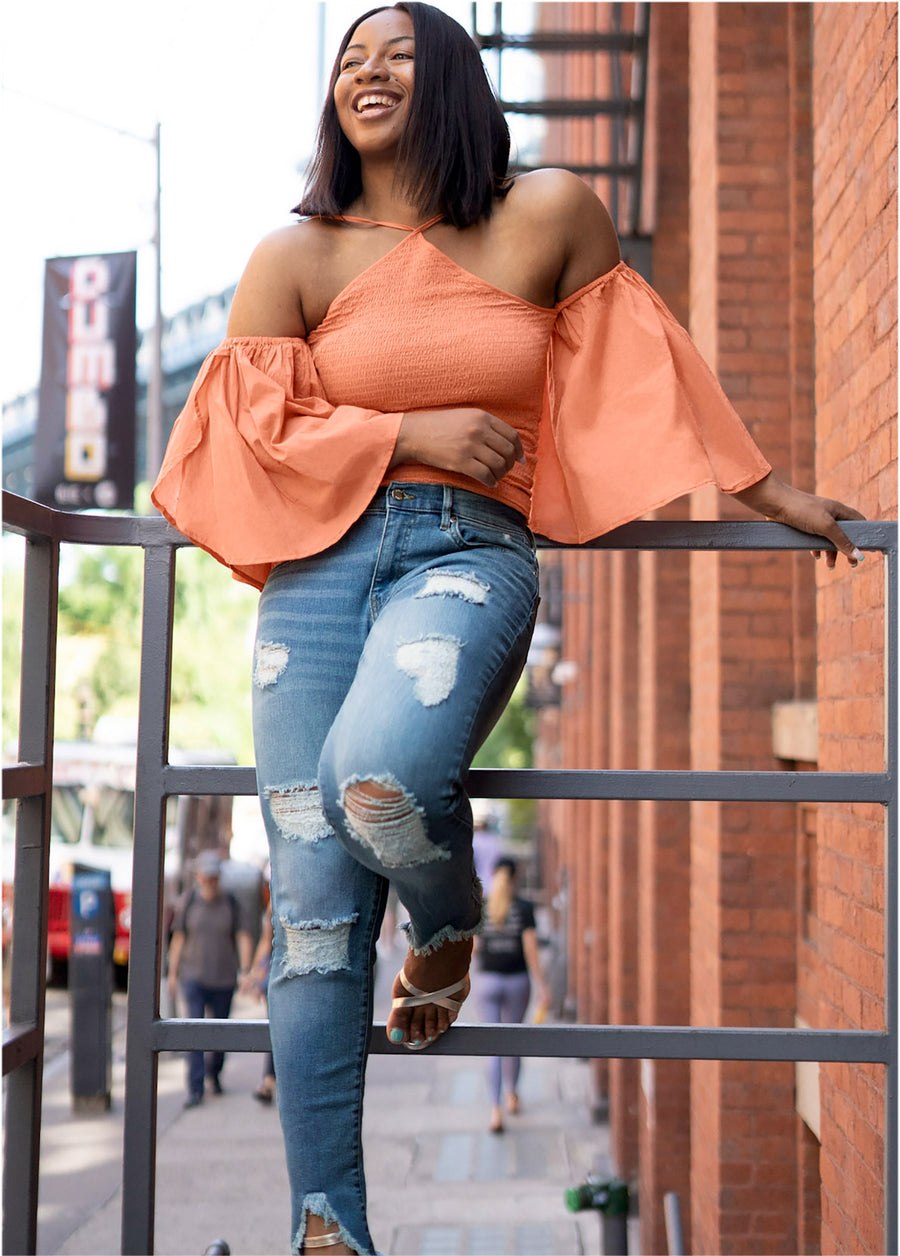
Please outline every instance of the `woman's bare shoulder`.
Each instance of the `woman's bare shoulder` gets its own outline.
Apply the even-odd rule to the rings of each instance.
[[[552,228],[564,251],[564,260],[558,284],[558,297],[562,299],[613,268],[620,260],[618,241],[614,226],[605,205],[582,178],[567,170],[555,168],[545,168],[517,176],[509,196],[515,200],[517,211],[533,219],[543,229]]]
[[[306,328],[303,312],[303,293],[322,265],[334,231],[334,225],[319,219],[305,219],[275,230],[264,237],[251,254],[235,293],[228,325],[228,336],[305,336]]]

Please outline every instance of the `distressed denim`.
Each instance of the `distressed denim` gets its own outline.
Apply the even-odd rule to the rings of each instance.
[[[370,1253],[360,1135],[364,1070],[372,1012],[372,978],[376,944],[390,878],[410,916],[409,944],[420,953],[478,932],[482,892],[473,868],[471,807],[461,784],[474,755],[501,712],[524,666],[537,606],[537,565],[533,539],[519,512],[484,497],[447,486],[395,483],[386,488],[340,542],[324,553],[275,567],[261,595],[253,677],[253,712],[259,793],[270,842],[274,939],[268,1003],[280,1108],[292,1192],[294,1249],[301,1248],[308,1211],[339,1223],[345,1242],[358,1253]],[[358,787],[367,782],[381,788],[379,798]]]

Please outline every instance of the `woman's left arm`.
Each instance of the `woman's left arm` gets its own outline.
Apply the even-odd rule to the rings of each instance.
[[[530,975],[538,990],[538,1003],[546,1007],[549,1003],[549,990],[543,972],[539,954],[539,947],[536,929],[528,927],[522,933],[522,944],[526,962]]]
[[[750,487],[731,494],[751,509],[771,520],[791,526],[801,531],[826,538],[834,544],[837,552],[831,550],[825,551],[826,564],[829,569],[835,566],[838,551],[844,554],[853,568],[865,557],[853,544],[839,525],[837,520],[861,520],[865,517],[853,508],[841,502],[807,493],[786,483],[771,472]],[[813,549],[814,557],[819,558],[822,551]]]
[[[558,199],[558,213],[563,225],[566,244],[566,260],[558,282],[558,299],[564,299],[616,265],[619,259],[618,245],[613,225],[604,206],[582,180],[564,171],[546,172],[554,177],[553,190]],[[853,544],[839,525],[837,520],[860,520],[864,518],[857,510],[841,502],[807,493],[793,487],[771,473],[749,487],[731,494],[751,509],[770,519],[831,541],[854,568],[864,556]],[[826,563],[829,568],[835,567],[837,553],[829,549],[826,553]],[[812,550],[817,559],[822,551]]]

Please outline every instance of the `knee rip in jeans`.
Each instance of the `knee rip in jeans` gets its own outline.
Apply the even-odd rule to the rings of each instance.
[[[483,604],[490,589],[488,584],[467,572],[455,572],[436,569],[424,572],[427,579],[421,590],[415,594],[415,598],[424,598],[432,596],[443,597],[457,597],[474,604]]]
[[[451,857],[448,852],[430,842],[427,836],[424,811],[394,777],[388,775],[371,779],[351,778],[341,785],[341,803],[349,828],[360,840],[371,848],[385,868],[409,867]]]
[[[342,1225],[323,1192],[315,1192],[304,1196],[300,1223],[294,1243],[294,1250],[302,1253],[310,1214],[319,1217],[327,1227],[337,1225],[337,1231],[344,1245],[363,1256],[363,1249]]]
[[[317,785],[299,784],[281,787],[269,787],[264,791],[274,821],[282,837],[289,841],[299,840],[311,844],[334,835],[334,831],[326,819],[321,803]]]
[[[256,646],[253,682],[256,687],[262,689],[274,686],[287,667],[290,651],[290,647],[282,643],[266,641],[258,641]]]
[[[282,970],[285,977],[300,976],[315,972],[324,974],[349,969],[349,932],[358,919],[358,913],[328,921],[318,920],[294,922],[284,917],[278,917],[284,933],[285,949]]]
[[[398,669],[415,681],[414,694],[424,707],[435,706],[446,700],[452,691],[456,680],[459,654],[463,644],[457,638],[434,635],[429,635],[416,640],[398,644],[395,658]]]

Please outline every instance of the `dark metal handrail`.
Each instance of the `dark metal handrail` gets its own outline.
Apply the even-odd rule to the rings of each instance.
[[[165,801],[170,794],[255,794],[254,770],[240,767],[174,766],[168,763],[168,724],[176,549],[190,543],[161,519],[66,514],[4,492],[4,527],[27,538],[19,763],[3,769],[4,798],[19,798],[10,1027],[4,1032],[3,1071],[8,1080],[4,1190],[4,1246],[7,1251],[35,1252],[48,902],[47,885],[59,543],[141,546],[145,554],[140,713],[138,737],[133,877],[143,890],[132,904],[132,963],[129,976],[122,1240],[123,1253],[152,1253],[155,1197],[156,1089],[159,1051],[207,1049],[267,1051],[268,1022],[164,1019],[159,1016]],[[882,773],[473,770],[467,783],[474,797],[508,797],[761,800],[879,802],[886,808],[885,1031],[637,1026],[458,1026],[433,1050],[456,1055],[506,1054],[565,1057],[873,1062],[886,1066],[885,1211],[887,1251],[896,1252],[897,1144],[897,677],[897,642],[889,632],[886,665],[886,769]],[[798,550],[810,545],[806,535],[773,523],[676,523],[636,522],[580,547],[594,549]],[[853,522],[844,527],[859,549],[884,552],[888,614],[897,606],[897,529],[894,523]],[[376,1024],[370,1045],[375,1053],[394,1051]]]

